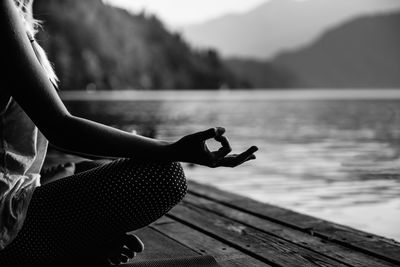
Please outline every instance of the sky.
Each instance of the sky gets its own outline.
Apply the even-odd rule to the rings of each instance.
[[[199,1],[189,0],[103,0],[106,2],[119,6],[127,8],[134,11],[140,11],[145,10],[151,13],[155,14],[171,27],[176,27],[199,23],[230,13],[242,13],[250,10],[267,1],[265,0],[203,0]]]

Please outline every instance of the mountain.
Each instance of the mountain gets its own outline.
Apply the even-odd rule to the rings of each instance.
[[[60,78],[60,88],[67,90],[98,89],[122,89],[126,88],[145,89],[215,89],[225,86],[233,88],[243,86],[227,68],[214,50],[204,49],[193,49],[183,40],[179,34],[169,32],[156,17],[143,14],[132,14],[127,11],[104,4],[102,0],[86,0],[82,1],[72,0],[35,0],[34,5],[34,13],[39,20],[43,21],[44,31],[39,34],[38,40],[45,48]]]
[[[311,0],[305,1],[283,0],[271,0],[244,14],[230,14],[199,25],[193,25],[181,28],[182,33],[190,42],[198,47],[211,47],[216,49],[225,57],[243,57],[259,59],[271,59],[282,51],[288,51],[301,48],[314,42],[322,33],[331,28],[357,17],[369,14],[380,14],[400,8],[400,0]]]
[[[269,63],[276,67],[287,69],[297,77],[297,86],[301,87],[330,88],[400,88],[400,11],[392,14],[368,16],[351,21],[329,31],[313,44],[303,49],[278,56],[275,60]]]

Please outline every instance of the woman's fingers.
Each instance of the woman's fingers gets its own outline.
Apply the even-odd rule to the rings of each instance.
[[[201,141],[205,141],[210,139],[215,138],[224,134],[226,130],[222,127],[218,127],[214,128],[211,128],[205,131],[201,132],[199,132],[193,135],[196,137]]]
[[[218,137],[223,135],[226,131],[226,129],[222,127],[216,127],[216,133],[215,137]]]
[[[254,146],[250,148],[246,151],[238,155],[228,155],[233,151],[228,140],[224,135],[226,131],[224,127],[216,127],[186,136],[177,142],[177,151],[182,154],[183,161],[195,163],[211,167],[217,167],[221,166],[230,167],[235,167],[249,160],[255,159],[254,153],[259,149]],[[221,144],[221,148],[216,151],[211,152],[205,142],[210,139],[214,139]]]
[[[222,147],[217,151],[213,152],[213,153],[217,159],[220,158],[222,158],[226,156],[233,151],[228,140],[226,137],[221,135],[222,136],[219,136],[215,137],[215,140],[221,143]]]
[[[254,146],[250,147],[249,149],[242,153],[237,156],[237,159],[241,162],[247,161],[245,160],[254,154],[254,153],[258,151],[258,147]]]
[[[254,155],[252,155],[245,161],[250,160],[255,160],[256,158],[256,156]]]
[[[238,166],[248,161],[253,160],[256,158],[254,155],[251,156],[243,160],[242,161],[239,157],[238,159],[238,155],[232,155],[234,156],[227,157],[223,159],[218,163],[217,167],[229,167],[233,168]]]
[[[237,164],[234,167],[238,166],[244,163],[245,162],[256,158],[257,157],[253,154],[259,149],[257,147],[253,146],[246,151],[238,155],[236,158],[235,164]]]
[[[254,154],[258,149],[257,147],[253,146],[244,152],[238,155],[233,155],[219,159],[216,164],[216,167],[222,166],[225,167],[236,167],[242,164],[247,161],[256,159],[256,157]]]

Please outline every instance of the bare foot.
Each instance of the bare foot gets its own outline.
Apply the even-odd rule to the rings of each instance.
[[[134,234],[124,234],[123,236],[117,239],[110,244],[107,249],[107,260],[110,266],[116,266],[122,263],[127,263],[131,259],[135,257],[137,253],[141,253],[144,249],[144,245],[142,241]]]

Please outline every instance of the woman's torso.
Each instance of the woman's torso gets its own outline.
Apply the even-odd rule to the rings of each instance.
[[[4,95],[0,93],[0,172],[19,175],[35,174],[39,174],[43,163],[47,148],[47,141],[21,107],[15,102],[11,96]]]
[[[6,94],[0,88],[0,250],[5,248],[16,236],[23,224],[30,200],[36,187],[40,186],[40,171],[46,154],[48,142],[40,132],[32,121],[12,97]]]

